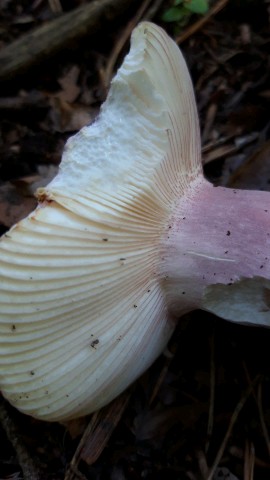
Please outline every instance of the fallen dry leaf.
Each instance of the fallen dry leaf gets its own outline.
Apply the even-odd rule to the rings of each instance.
[[[76,132],[84,126],[89,125],[93,120],[96,114],[96,110],[86,106],[78,104],[70,104],[60,98],[55,97],[50,100],[51,105],[50,118],[52,123],[52,127],[55,131],[63,133],[64,132]]]
[[[79,78],[80,70],[78,66],[77,65],[73,65],[61,78],[58,78],[58,82],[60,85],[62,89],[59,93],[56,94],[57,97],[62,100],[66,102],[72,103],[76,100],[80,93],[80,88],[77,83]]]

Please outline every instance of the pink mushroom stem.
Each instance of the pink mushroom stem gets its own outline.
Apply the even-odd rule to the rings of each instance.
[[[211,307],[214,297],[214,303],[219,303],[219,291],[228,303],[227,308],[230,312],[230,294],[233,302],[239,302],[239,312],[243,307],[243,321],[263,324],[262,320],[257,321],[257,316],[266,314],[269,318],[269,293],[268,284],[270,277],[270,192],[239,190],[220,187],[215,187],[199,175],[176,205],[164,240],[162,258],[162,273],[164,280],[164,287],[168,296],[172,311],[176,316],[197,308],[203,308],[217,312]],[[251,302],[253,306],[246,318],[245,311]],[[226,318],[238,321],[228,313]],[[237,290],[238,299],[234,298]],[[252,279],[254,283],[247,283]],[[210,294],[211,301],[207,300]]]

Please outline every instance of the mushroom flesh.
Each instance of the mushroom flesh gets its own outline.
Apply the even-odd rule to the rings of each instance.
[[[130,51],[112,82],[110,91],[95,124],[84,128],[67,142],[58,174],[47,187],[38,190],[39,205],[36,210],[2,237],[0,245],[0,387],[4,396],[22,412],[44,420],[61,421],[81,416],[98,409],[113,399],[149,367],[165,347],[180,316],[196,308],[203,308],[231,321],[263,325],[270,325],[270,193],[233,190],[213,186],[203,178],[199,125],[192,83],[184,60],[178,47],[160,27],[144,21],[133,32]]]

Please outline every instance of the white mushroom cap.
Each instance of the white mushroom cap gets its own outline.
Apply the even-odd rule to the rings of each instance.
[[[67,143],[58,175],[46,188],[39,191],[39,207],[3,237],[0,244],[0,385],[3,395],[21,411],[46,420],[64,420],[84,415],[101,407],[121,392],[149,366],[164,348],[174,328],[174,319],[168,310],[159,275],[160,248],[159,241],[169,225],[172,205],[201,170],[199,129],[193,90],[185,62],[178,48],[160,28],[150,23],[142,23],[133,33],[130,51],[112,83],[110,93],[95,124],[84,128]]]

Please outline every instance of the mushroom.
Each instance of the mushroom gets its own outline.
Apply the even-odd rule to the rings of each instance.
[[[156,25],[144,21],[133,32],[130,51],[114,79],[107,99],[96,122],[84,128],[67,142],[58,174],[47,187],[38,190],[39,205],[36,210],[2,237],[0,248],[1,291],[0,299],[0,385],[3,395],[22,412],[44,420],[61,421],[81,416],[98,409],[113,399],[147,369],[165,347],[180,316],[196,308],[203,308],[231,321],[266,325],[270,324],[270,194],[265,192],[243,191],[215,187],[205,180],[202,170],[199,126],[193,88],[185,62],[176,44]]]

